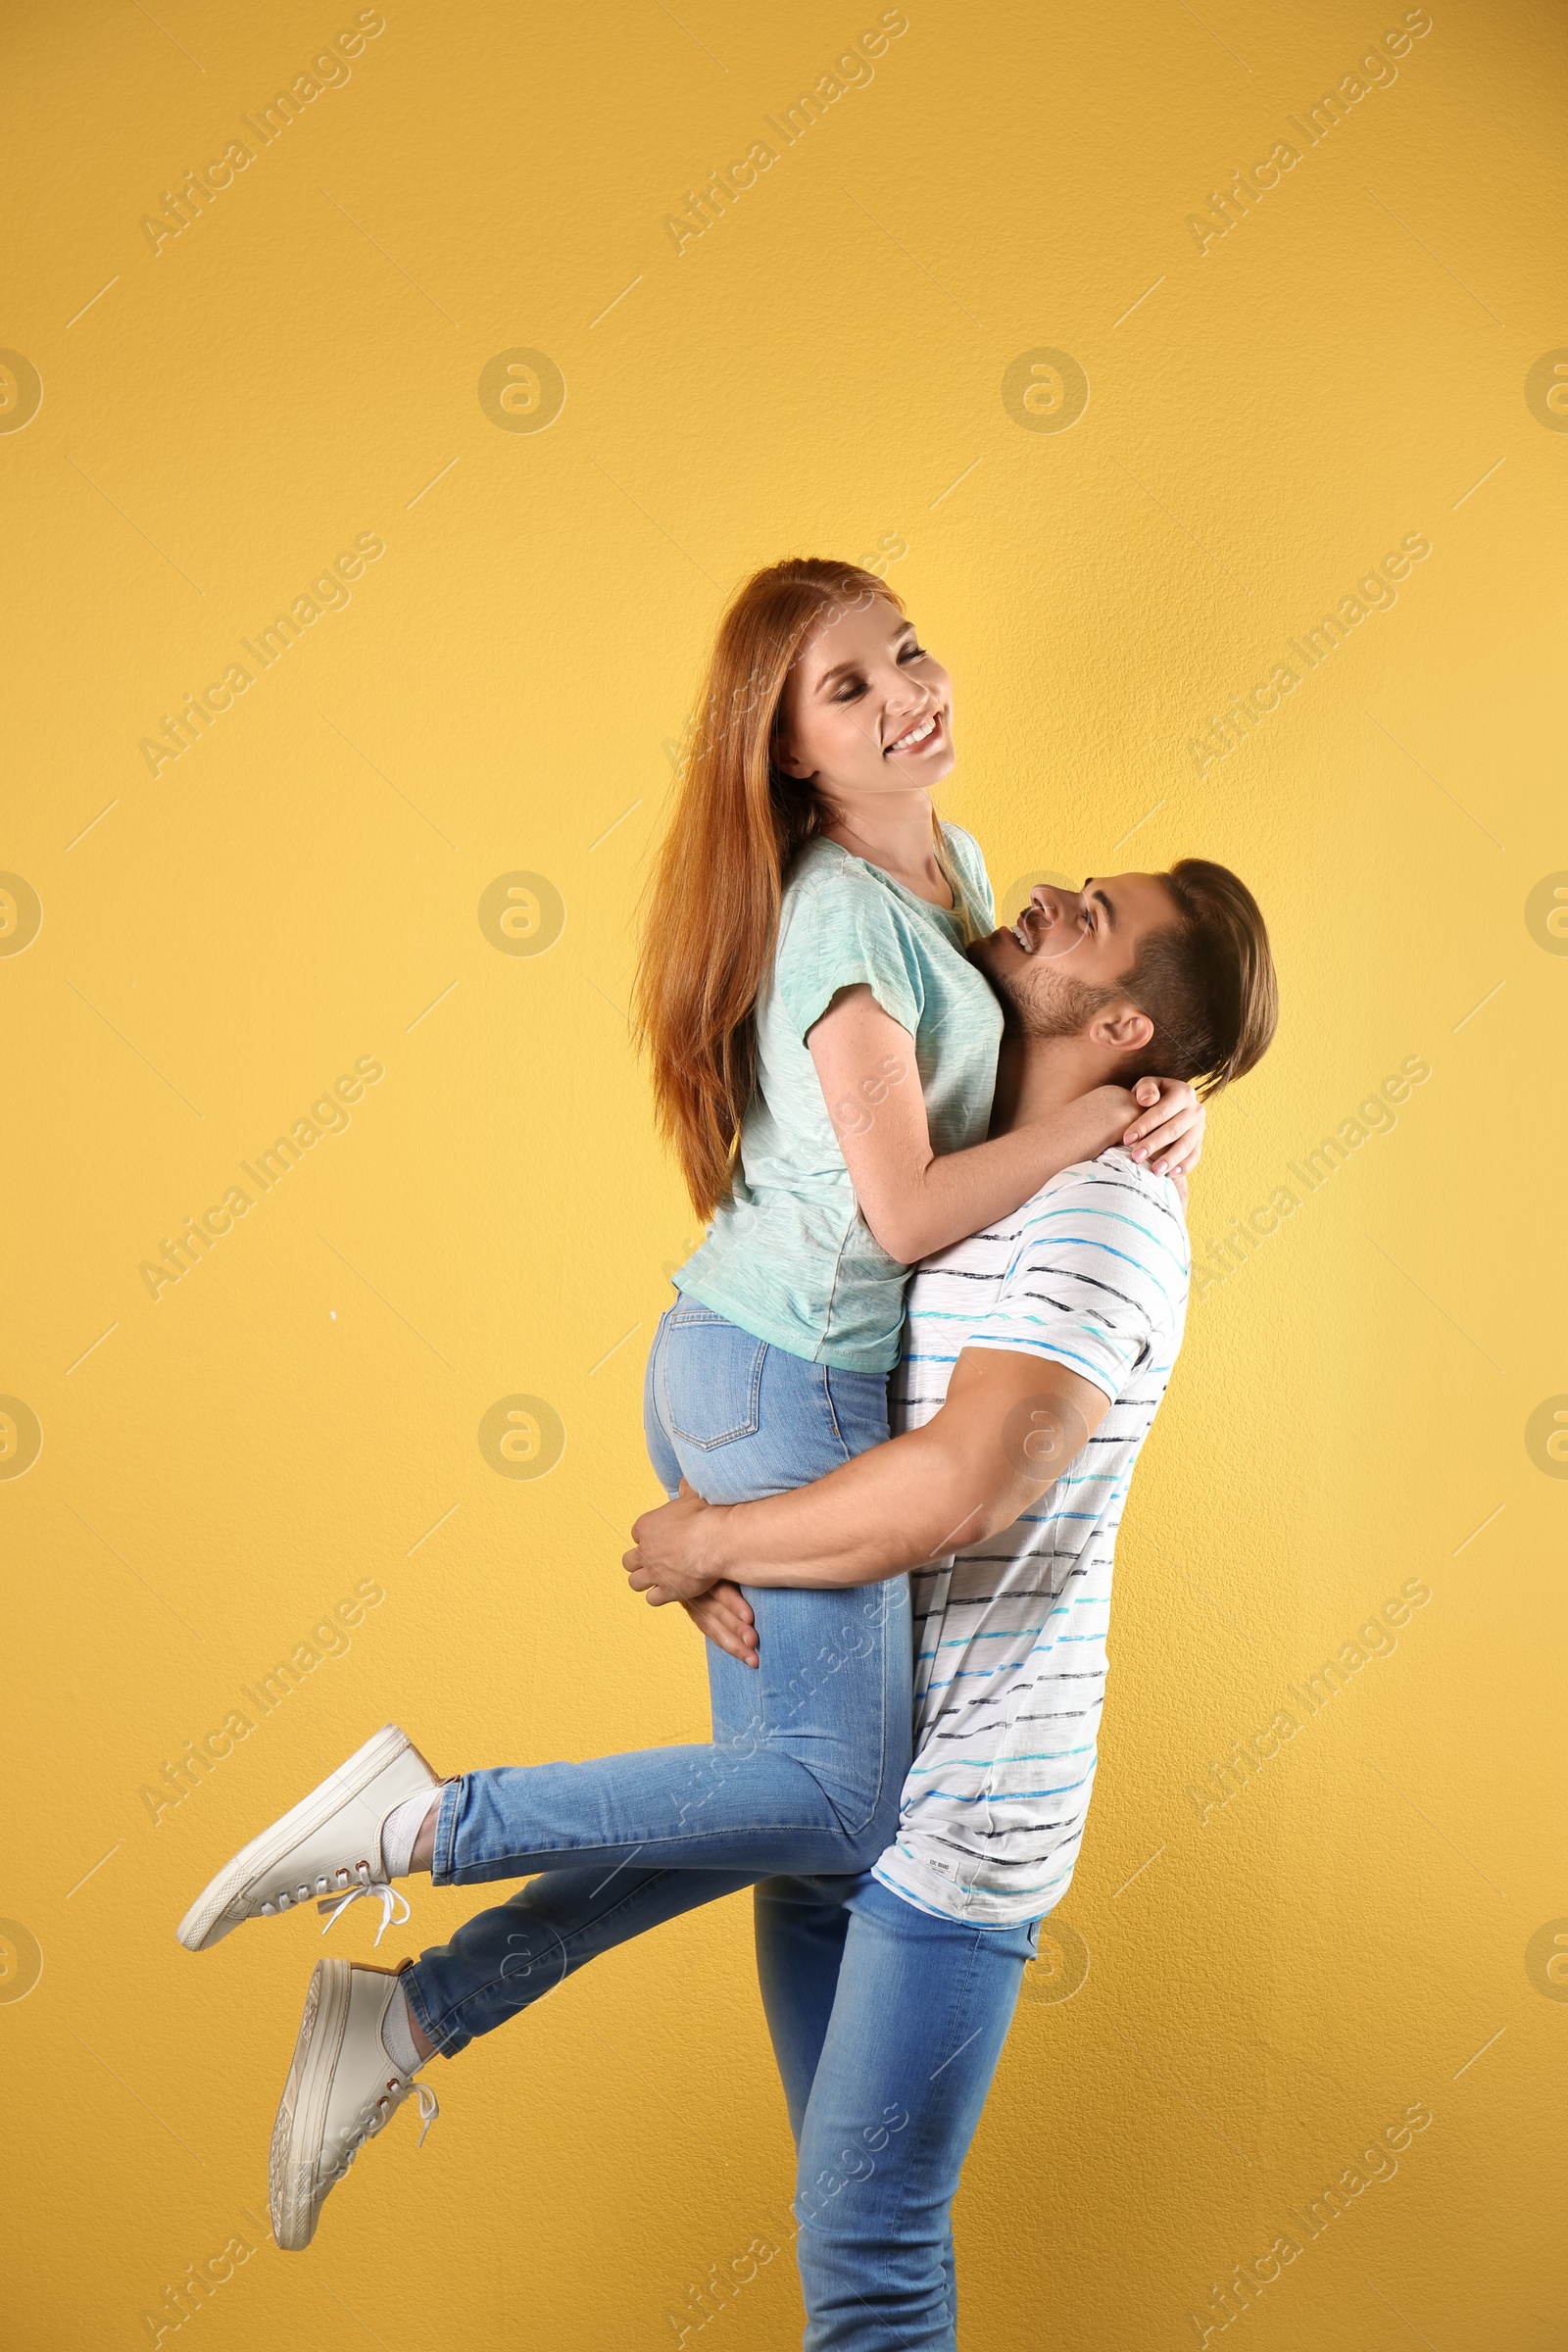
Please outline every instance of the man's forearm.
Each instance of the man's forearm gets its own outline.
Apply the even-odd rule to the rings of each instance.
[[[831,1589],[876,1582],[963,1548],[1010,1525],[1064,1474],[1106,1412],[1112,1392],[1032,1351],[971,1346],[960,1350],[941,1409],[923,1426],[871,1448],[813,1484],[755,1502],[710,1506],[683,1484],[681,1495],[637,1519],[625,1563],[634,1591],[646,1592],[654,1605],[688,1600],[721,1584]]]
[[[1010,1522],[1037,1488],[1024,1487],[1000,1464],[998,1473],[981,1477],[935,1423],[878,1446],[806,1488],[712,1511],[704,1548],[704,1565],[739,1585],[810,1587],[852,1586],[882,1580],[976,1540]]]

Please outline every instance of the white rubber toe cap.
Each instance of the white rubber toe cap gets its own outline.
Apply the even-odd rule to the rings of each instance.
[[[175,1930],[179,1942],[191,1951],[206,1950],[248,1920],[272,1915],[311,1901],[380,1886],[385,1881],[379,1833],[390,1811],[426,1788],[433,1795],[442,1783],[400,1727],[384,1726],[307,1796],[247,1844],[207,1886]]]

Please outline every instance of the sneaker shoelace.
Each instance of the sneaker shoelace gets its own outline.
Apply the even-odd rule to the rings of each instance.
[[[317,1900],[318,1915],[329,1915],[321,1932],[323,1936],[350,1905],[363,1897],[373,1897],[381,1902],[381,1920],[373,1939],[377,1948],[389,1925],[406,1923],[412,1915],[408,1900],[389,1883],[361,1879],[344,1892]]]
[[[345,2143],[332,2170],[334,2177],[341,2179],[368,2138],[377,2134],[384,2127],[395,2107],[412,2090],[416,2100],[421,2126],[417,2147],[421,2149],[431,2124],[439,2118],[439,2103],[432,2085],[413,2077],[401,2083],[396,2076],[388,2079],[387,2090],[376,2098],[356,2126],[343,2126],[341,2136]]]

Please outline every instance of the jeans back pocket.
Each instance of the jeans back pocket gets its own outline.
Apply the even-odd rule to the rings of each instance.
[[[769,1345],[707,1309],[678,1303],[669,1312],[663,1335],[662,1376],[663,1416],[672,1438],[707,1450],[755,1435],[760,1427],[761,1377]]]

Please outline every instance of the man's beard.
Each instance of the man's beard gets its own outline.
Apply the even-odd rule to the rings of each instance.
[[[1119,992],[1107,987],[1094,988],[1065,975],[1052,975],[1048,986],[1023,999],[1016,1007],[1023,1036],[1040,1041],[1082,1035],[1094,1017],[1114,1000]]]
[[[1041,965],[1032,965],[997,984],[1010,1021],[1024,1039],[1039,1041],[1075,1037],[1084,1031],[1095,1016],[1123,993],[1116,989],[1086,984],[1048,961]]]

